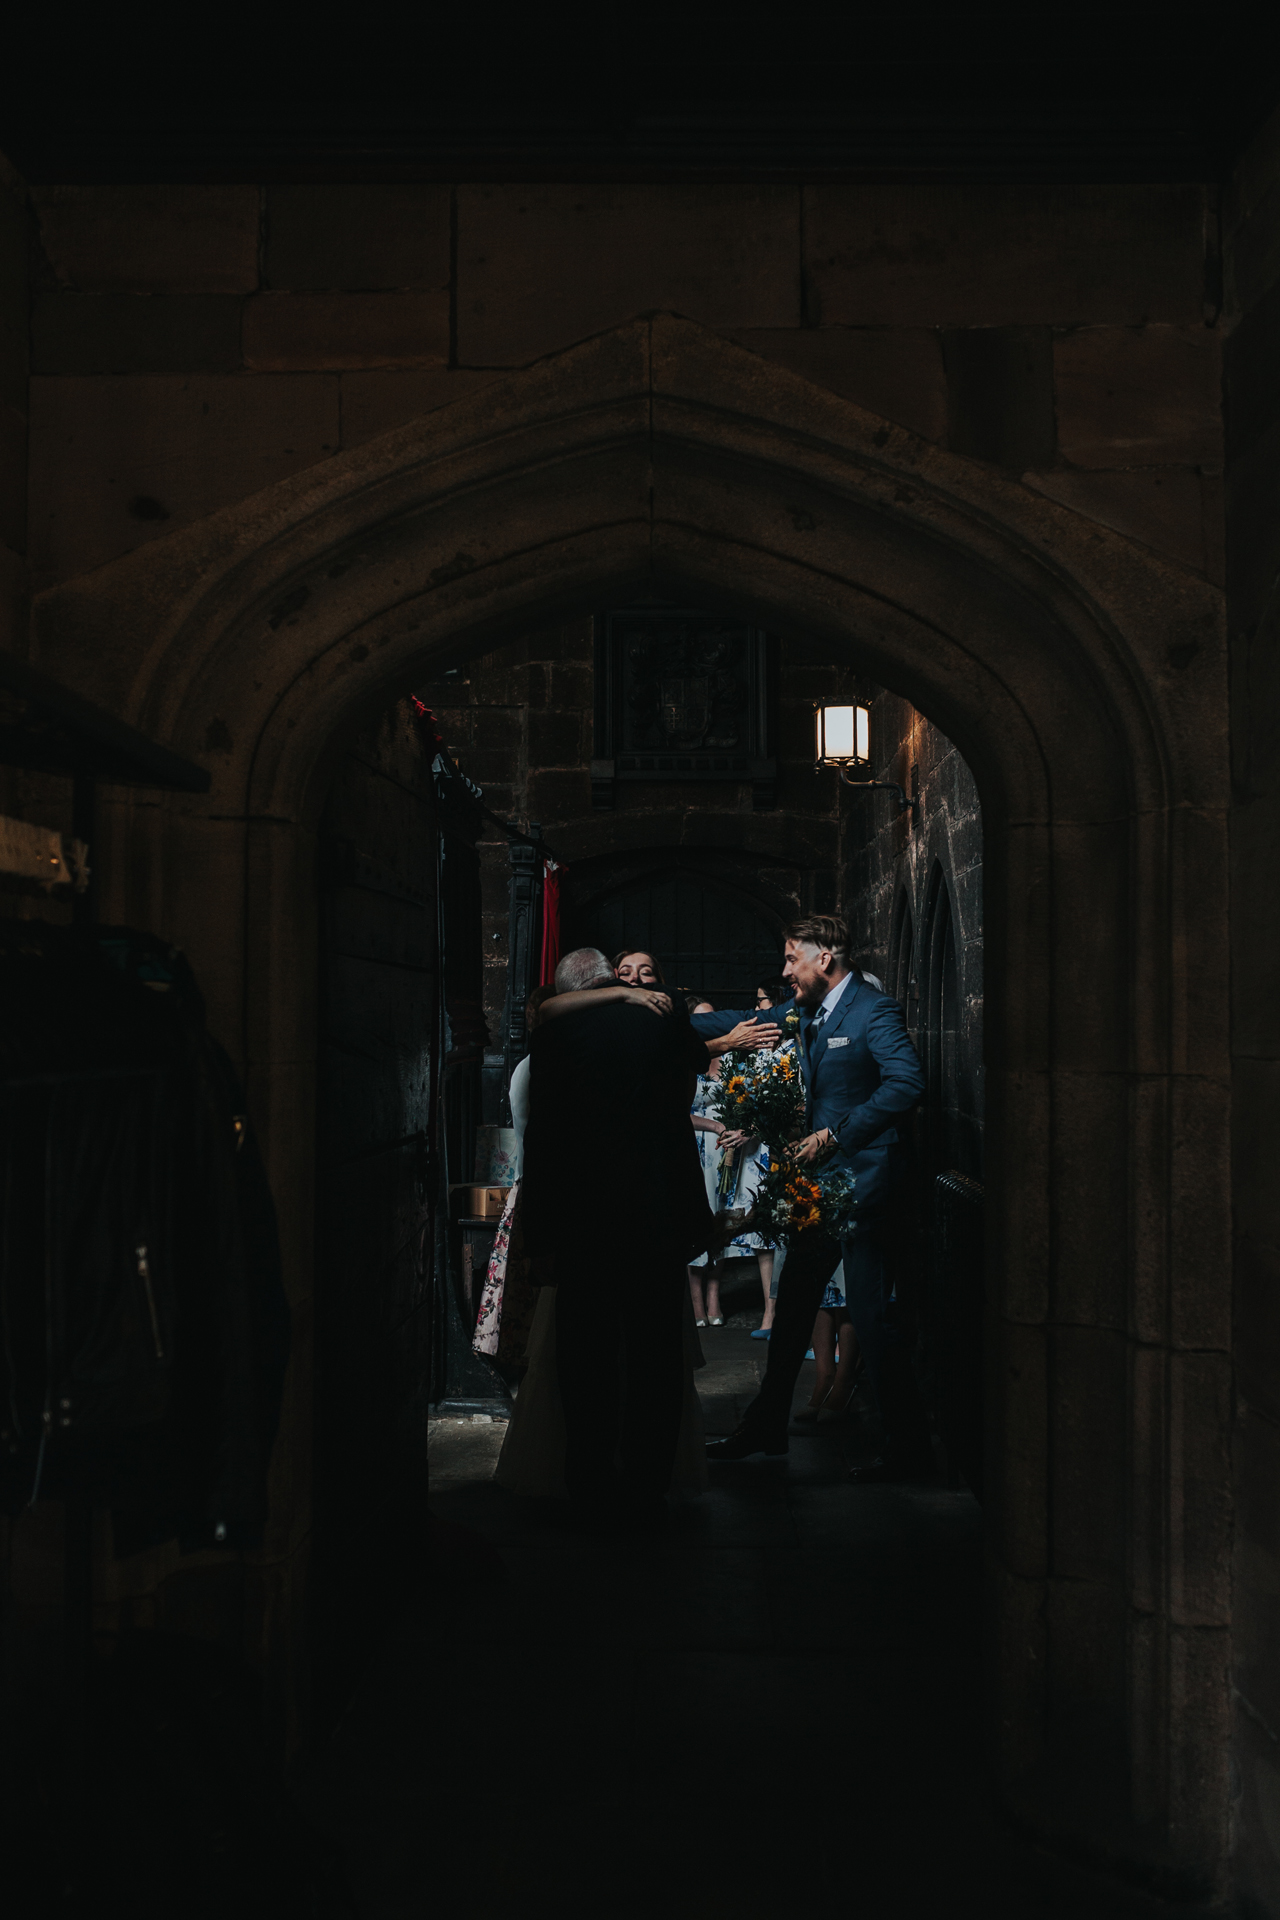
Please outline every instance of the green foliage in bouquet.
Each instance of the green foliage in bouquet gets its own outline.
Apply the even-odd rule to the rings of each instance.
[[[836,1239],[849,1232],[853,1224],[855,1201],[855,1177],[842,1171],[814,1171],[785,1160],[773,1163],[762,1175],[749,1219],[753,1228],[773,1244],[790,1245],[803,1233],[817,1229]]]
[[[727,1129],[738,1129],[767,1143],[775,1157],[803,1132],[804,1094],[799,1064],[793,1050],[774,1053],[726,1054],[709,1108]]]

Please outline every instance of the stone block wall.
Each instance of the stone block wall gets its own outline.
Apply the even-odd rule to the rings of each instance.
[[[26,605],[28,381],[27,342],[27,214],[23,185],[0,155],[0,647],[18,650],[25,647]]]
[[[1219,277],[1212,200],[1199,186],[1070,187],[555,183],[519,185],[38,186],[32,190],[30,545],[36,586],[67,579],[559,349],[648,310],[676,310],[923,437],[1025,477],[1038,490],[1216,580],[1222,569]]]
[[[1231,329],[1226,345],[1228,592],[1233,714],[1231,834],[1233,1169],[1236,1202],[1234,1291],[1236,1538],[1234,1569],[1237,1882],[1244,1912],[1280,1913],[1280,1676],[1275,1655],[1280,1639],[1280,1322],[1280,1210],[1273,1171],[1280,1151],[1280,907],[1274,877],[1280,846],[1280,368],[1280,117],[1275,117],[1249,149],[1227,197],[1224,216],[1226,291]]]
[[[977,1181],[984,1175],[982,808],[972,772],[954,744],[907,699],[863,686],[861,698],[871,698],[871,777],[896,782],[918,801],[914,818],[899,812],[895,796],[880,790],[844,793],[842,849],[843,896],[857,950],[905,1007],[909,1027],[928,1073],[936,1077],[932,1103],[919,1117],[918,1171],[926,1189],[934,1174],[955,1168]],[[939,1030],[943,1010],[941,936],[949,913],[956,973],[953,1025],[948,1036]]]

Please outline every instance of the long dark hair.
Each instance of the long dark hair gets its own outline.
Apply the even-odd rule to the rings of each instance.
[[[616,975],[623,960],[632,954],[644,952],[651,963],[658,985],[666,986],[665,979],[660,965],[656,957],[647,949],[629,947],[622,950],[612,958],[610,963]]]
[[[531,1031],[538,1025],[542,1008],[550,998],[555,997],[556,991],[554,985],[546,984],[533,987],[526,1003],[526,1029]]]

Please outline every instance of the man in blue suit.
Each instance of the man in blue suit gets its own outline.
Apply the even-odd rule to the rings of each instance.
[[[848,928],[835,916],[811,916],[788,928],[783,975],[793,989],[794,1001],[770,1010],[769,1023],[781,1023],[793,1005],[801,1014],[797,1045],[806,1091],[806,1134],[793,1151],[802,1165],[833,1165],[855,1176],[856,1219],[851,1235],[840,1241],[810,1229],[790,1247],[782,1272],[764,1382],[734,1435],[708,1445],[708,1457],[727,1461],[785,1454],[793,1393],[823,1291],[843,1257],[846,1302],[880,1409],[883,1435],[879,1459],[849,1475],[857,1482],[912,1477],[932,1465],[928,1436],[916,1394],[909,1353],[901,1336],[894,1297],[890,1242],[904,1200],[905,1150],[895,1123],[915,1106],[925,1090],[921,1070],[898,1003],[850,970]],[[706,1039],[728,1030],[743,1016],[726,1012],[694,1016],[693,1025]]]

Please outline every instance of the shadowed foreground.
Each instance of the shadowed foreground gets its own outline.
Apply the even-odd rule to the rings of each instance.
[[[792,1441],[788,1466],[721,1468],[709,1497],[682,1510],[663,1537],[586,1540],[490,1485],[502,1425],[451,1419],[434,1428],[432,1507],[445,1536],[429,1598],[392,1632],[324,1752],[307,1769],[309,1810],[344,1851],[350,1887],[363,1920],[407,1920],[432,1908],[483,1920],[527,1906],[617,1920],[658,1914],[711,1920],[776,1920],[854,1901],[863,1919],[904,1915],[1157,1916],[1164,1904],[1108,1885],[1017,1840],[992,1813],[983,1758],[980,1640],[982,1513],[966,1490],[848,1486],[845,1461],[859,1458],[857,1426]],[[765,1355],[744,1317],[703,1337],[709,1365],[698,1379],[710,1432],[729,1431],[753,1392]]]

